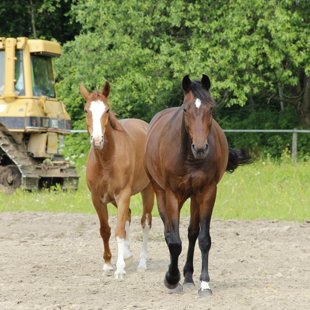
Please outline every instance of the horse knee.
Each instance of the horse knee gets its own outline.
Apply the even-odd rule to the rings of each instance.
[[[182,246],[181,242],[174,242],[172,243],[168,243],[168,246],[171,254],[177,256],[179,256],[182,250]]]
[[[188,240],[191,241],[196,241],[197,238],[199,234],[199,228],[197,229],[195,229],[191,226],[189,226],[188,229]]]
[[[111,235],[111,229],[108,225],[108,227],[100,227],[100,234],[103,240],[109,240],[109,239]]]
[[[145,213],[147,214],[143,214],[143,216],[141,218],[141,224],[142,228],[145,228],[146,222],[147,222],[149,228],[151,228],[152,222],[152,214],[150,213]]]
[[[180,238],[174,234],[170,233],[172,234],[166,234],[166,242],[168,246],[170,252],[172,256],[179,256],[182,250],[182,244]]]

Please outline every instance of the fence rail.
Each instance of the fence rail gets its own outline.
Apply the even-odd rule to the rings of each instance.
[[[292,138],[291,151],[292,162],[295,163],[297,162],[298,146],[298,133],[306,134],[310,134],[310,130],[296,129],[224,129],[224,132],[231,133],[290,133],[292,134]],[[88,131],[84,130],[71,130],[71,133],[85,133]]]

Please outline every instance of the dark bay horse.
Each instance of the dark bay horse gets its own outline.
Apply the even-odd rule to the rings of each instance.
[[[212,212],[216,197],[217,185],[226,170],[232,171],[240,164],[248,163],[250,159],[238,150],[230,150],[224,133],[218,124],[212,117],[212,110],[214,106],[214,102],[209,92],[210,86],[210,79],[204,74],[201,81],[191,81],[188,75],[183,78],[182,85],[184,92],[184,100],[182,106],[166,109],[155,115],[150,124],[147,137],[145,160],[145,167],[156,194],[159,212],[164,224],[164,235],[170,254],[170,264],[165,277],[165,286],[172,290],[181,290],[178,260],[182,247],[179,232],[180,211],[185,201],[190,197],[190,223],[188,229],[188,237],[189,243],[186,262],[183,270],[184,278],[184,285],[189,286],[194,285],[193,276],[193,258],[195,245],[197,238],[201,252],[202,266],[199,292],[201,296],[212,294],[209,284],[208,259],[211,242],[209,230]]]
[[[108,101],[110,86],[107,81],[101,92],[97,91],[91,93],[81,84],[80,91],[86,101],[85,108],[87,129],[91,138],[91,145],[86,168],[86,178],[88,187],[91,193],[92,201],[98,215],[100,223],[100,233],[103,240],[104,250],[103,256],[104,262],[103,271],[108,272],[114,269],[111,263],[111,253],[109,245],[111,230],[108,221],[107,203],[111,203],[117,207],[117,222],[115,232],[118,248],[118,255],[115,274],[116,279],[122,279],[125,274],[125,259],[132,257],[129,245],[130,203],[130,197],[135,194],[141,192],[143,204],[143,212],[141,220],[143,231],[143,244],[138,268],[142,270],[146,269],[148,231],[151,226],[152,217],[151,213],[154,201],[154,192],[143,166],[146,135],[148,124],[142,120],[134,119],[125,119],[119,121],[111,110]]]

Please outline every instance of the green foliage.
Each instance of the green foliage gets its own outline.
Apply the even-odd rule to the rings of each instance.
[[[0,4],[0,37],[19,37],[24,36],[32,38],[53,39],[63,43],[74,38],[74,35],[78,33],[80,29],[79,24],[73,21],[70,16],[70,8],[74,0],[29,0],[25,1],[15,0],[2,0]]]
[[[87,133],[75,133],[65,137],[65,142],[64,157],[73,162],[76,162],[79,158],[83,158],[88,154],[88,150],[90,146],[90,144],[89,137]]]
[[[198,1],[190,2],[183,0],[154,2],[150,0],[140,1],[136,0],[118,1],[111,0],[83,1],[78,0],[72,5],[71,14],[81,26],[82,30],[75,40],[64,45],[64,53],[57,65],[59,94],[68,107],[74,122],[83,119],[82,99],[78,91],[79,84],[84,83],[90,89],[101,88],[105,80],[109,80],[112,84],[111,102],[119,117],[135,117],[150,120],[155,113],[165,107],[180,104],[181,98],[180,82],[183,76],[188,73],[194,78],[200,78],[202,73],[206,73],[211,77],[213,95],[221,106],[244,105],[254,96],[259,96],[266,101],[270,99],[284,101],[290,96],[297,96],[299,100],[293,102],[299,110],[300,96],[305,85],[301,83],[300,76],[309,73],[309,22],[310,8],[307,1],[303,0],[297,2],[292,0],[280,1],[255,0],[250,3],[244,0],[234,1]]]
[[[241,108],[237,106],[219,110],[216,114],[216,119],[218,119],[221,126],[226,129],[289,129],[298,128],[298,117],[295,109],[290,106],[286,107],[283,111],[279,111],[279,105],[263,103],[259,105],[252,105],[248,104]],[[292,137],[292,133],[231,133],[227,132],[226,135],[231,147],[248,149],[254,157],[265,157],[280,158],[284,152],[291,152]],[[308,160],[310,152],[310,134],[304,133],[298,134],[298,155],[300,160]]]

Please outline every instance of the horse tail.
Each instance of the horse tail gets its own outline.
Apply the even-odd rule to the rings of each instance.
[[[227,164],[226,171],[230,172],[232,173],[238,166],[252,163],[253,161],[249,154],[244,150],[242,149],[235,149],[229,148],[228,162]]]

